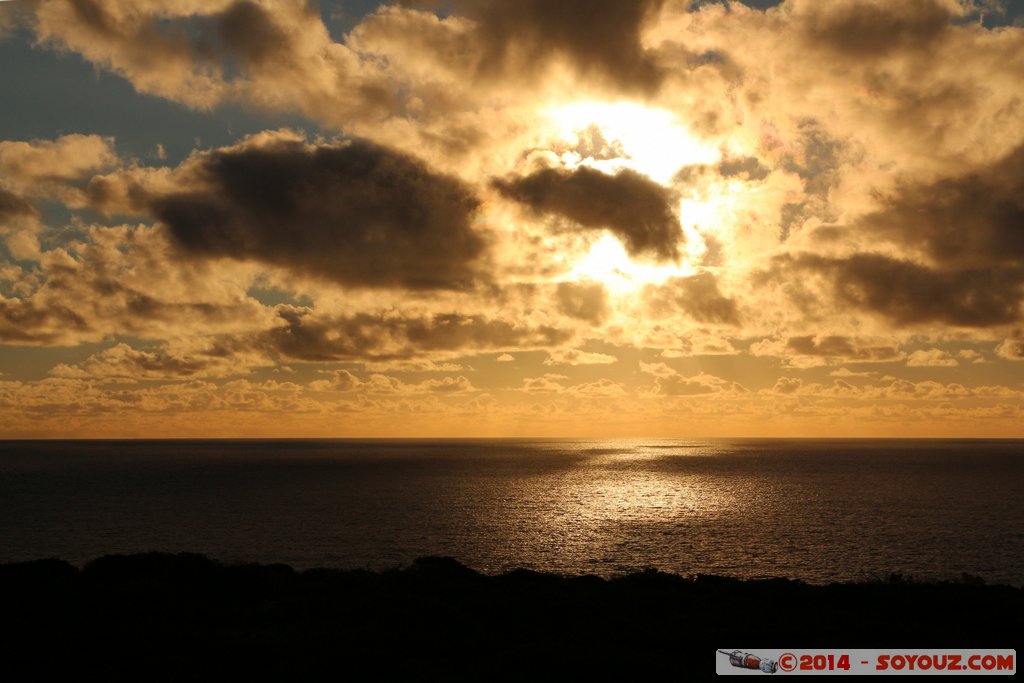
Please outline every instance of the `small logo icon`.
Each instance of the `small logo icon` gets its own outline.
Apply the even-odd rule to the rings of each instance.
[[[790,672],[796,670],[797,664],[797,659],[794,654],[787,652],[781,655],[778,659],[778,667],[785,672]]]
[[[772,674],[776,673],[778,665],[775,660],[764,658],[737,650],[730,652],[718,649],[718,653],[728,656],[730,664],[735,667],[756,670]]]

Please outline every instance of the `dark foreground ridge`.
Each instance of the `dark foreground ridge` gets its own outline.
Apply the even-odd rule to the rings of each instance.
[[[619,674],[632,678],[657,671],[687,679],[694,673],[712,674],[716,648],[1017,648],[1024,625],[1024,589],[987,585],[969,577],[957,582],[919,583],[896,577],[872,583],[814,586],[787,579],[747,581],[713,576],[682,577],[649,570],[607,580],[595,576],[565,577],[520,570],[496,576],[482,575],[449,558],[421,558],[407,568],[380,572],[319,569],[298,572],[285,565],[225,566],[198,554],[147,554],[101,557],[80,569],[58,559],[0,565],[0,615],[4,628],[0,676],[13,669],[34,679],[56,671],[134,680],[229,679],[252,675],[262,679],[464,679],[468,680],[578,678]]]

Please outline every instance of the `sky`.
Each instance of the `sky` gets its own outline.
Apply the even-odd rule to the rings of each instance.
[[[12,0],[0,8],[0,437],[314,437],[397,436],[708,437],[713,436],[1024,437],[1024,2],[1020,0],[796,0],[747,2],[668,0],[403,0],[397,3],[218,0]]]

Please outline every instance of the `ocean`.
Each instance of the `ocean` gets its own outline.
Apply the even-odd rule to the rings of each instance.
[[[224,562],[288,563],[294,567],[387,568],[405,566],[418,556],[448,555],[475,569],[491,573],[523,568],[569,574],[612,575],[652,567],[673,573],[796,578],[812,583],[884,579],[895,573],[921,580],[959,579],[966,573],[993,583],[1024,585],[1024,441],[898,440],[747,440],[224,440],[0,442],[0,563],[55,556],[79,564],[105,554],[157,551],[202,553]]]

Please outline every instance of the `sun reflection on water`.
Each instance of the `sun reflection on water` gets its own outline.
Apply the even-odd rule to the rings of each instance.
[[[508,535],[505,542],[543,559],[547,567],[591,567],[599,573],[637,569],[622,563],[623,557],[661,557],[666,564],[678,567],[694,560],[699,542],[688,530],[702,528],[708,521],[725,519],[756,503],[756,499],[712,477],[694,472],[692,467],[673,468],[673,463],[692,457],[713,455],[717,449],[706,442],[691,447],[677,442],[669,446],[647,442],[599,442],[574,444],[574,465],[532,490],[530,486],[509,493],[509,509],[501,511],[501,519],[530,519],[528,526],[509,528],[506,521],[500,524]],[[528,505],[528,515],[519,506]],[[565,453],[565,443],[557,447]]]

